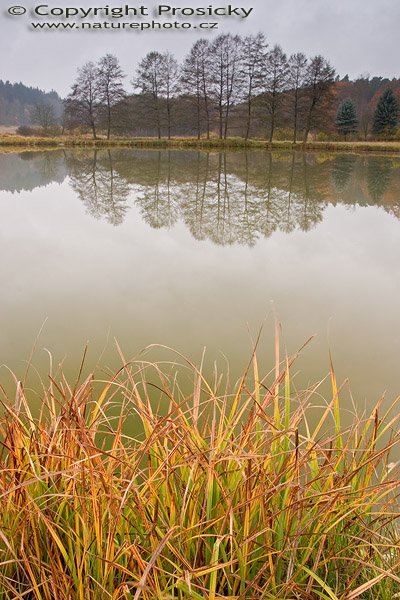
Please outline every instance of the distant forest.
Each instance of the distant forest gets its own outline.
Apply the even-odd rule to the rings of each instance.
[[[181,63],[169,52],[152,51],[142,58],[135,71],[125,75],[116,56],[108,53],[96,62],[87,62],[79,68],[69,96],[63,102],[55,91],[48,93],[19,84],[0,83],[0,125],[19,125],[21,134],[90,133],[95,138],[101,136],[171,137],[175,136],[218,137],[222,139],[233,136],[280,140],[305,141],[310,135],[316,139],[400,139],[400,79],[388,79],[363,75],[352,81],[348,76],[340,78],[328,60],[320,55],[309,57],[300,52],[288,56],[279,45],[269,46],[263,33],[244,37],[224,33],[211,40],[201,39],[194,43]]]
[[[61,98],[55,91],[45,92],[37,88],[28,87],[20,83],[11,83],[7,81],[0,80],[0,125],[13,126],[28,125],[32,124],[35,107],[41,105],[50,105],[54,112],[56,118],[61,119],[63,112],[63,103]]]

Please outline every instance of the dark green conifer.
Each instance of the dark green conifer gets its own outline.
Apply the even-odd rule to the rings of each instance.
[[[381,96],[375,110],[373,124],[373,132],[377,134],[387,133],[388,134],[392,134],[398,123],[399,111],[399,106],[396,97],[391,89],[386,89]]]
[[[354,104],[351,99],[345,99],[339,107],[336,117],[336,121],[335,121],[338,132],[346,138],[348,134],[355,133],[358,127],[358,121],[356,111]]]

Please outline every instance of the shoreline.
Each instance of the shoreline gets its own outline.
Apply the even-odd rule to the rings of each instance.
[[[14,148],[23,150],[65,148],[87,148],[91,149],[102,148],[137,148],[160,149],[188,149],[211,150],[262,150],[271,151],[276,150],[297,151],[302,152],[317,151],[351,153],[370,153],[374,152],[400,154],[400,142],[309,142],[305,145],[301,142],[295,144],[289,141],[276,141],[270,142],[263,140],[246,140],[242,138],[229,138],[225,140],[216,139],[178,138],[167,139],[147,138],[127,138],[99,139],[95,140],[82,137],[34,137],[10,136],[0,136],[0,152],[9,151]]]

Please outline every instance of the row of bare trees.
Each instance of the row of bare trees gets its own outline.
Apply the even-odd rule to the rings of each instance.
[[[244,37],[223,33],[212,40],[200,39],[194,43],[181,65],[170,52],[150,51],[140,62],[132,81],[134,93],[128,96],[123,87],[124,75],[115,56],[108,54],[96,63],[86,63],[78,72],[78,76],[66,103],[67,124],[82,124],[90,127],[95,138],[100,122],[110,138],[111,130],[132,130],[129,121],[134,119],[134,112],[140,110],[142,122],[160,139],[164,133],[169,139],[176,131],[182,132],[182,113],[186,114],[188,133],[209,137],[215,132],[222,139],[226,139],[229,132],[240,129],[241,135],[247,139],[252,136],[265,137],[272,141],[276,127],[283,119],[293,131],[293,140],[297,141],[300,130],[305,141],[329,97],[336,73],[327,60],[320,55],[309,58],[299,52],[288,57],[277,44],[270,49],[263,33]]]

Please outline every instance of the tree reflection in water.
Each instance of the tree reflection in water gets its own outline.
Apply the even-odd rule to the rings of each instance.
[[[184,222],[196,240],[211,240],[218,245],[238,244],[254,246],[259,238],[265,238],[278,231],[289,234],[295,230],[309,231],[322,221],[324,212],[329,205],[343,204],[349,207],[378,205],[395,216],[400,216],[400,159],[391,157],[324,154],[249,152],[227,152],[128,150],[58,151],[0,156],[0,188],[7,190],[32,189],[55,181],[62,182],[67,176],[69,184],[83,203],[88,213],[98,219],[104,218],[114,226],[122,224],[131,205],[137,207],[143,220],[153,228],[170,228],[179,221]]]
[[[122,224],[129,207],[127,202],[130,192],[129,184],[115,172],[114,161],[111,151],[100,152],[96,150],[90,154],[82,153],[72,153],[67,156],[67,161],[70,184],[83,203],[89,214],[98,219],[103,217],[114,226]]]
[[[380,158],[368,163],[367,175],[368,189],[371,200],[375,202],[382,200],[389,187],[392,173],[392,165],[384,158]]]

